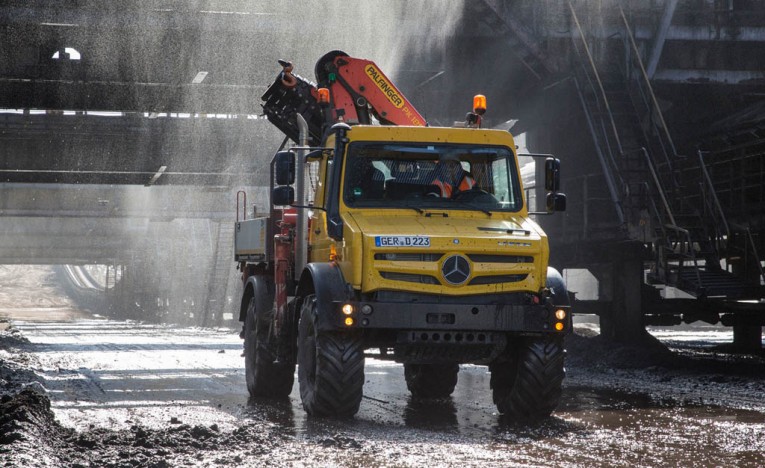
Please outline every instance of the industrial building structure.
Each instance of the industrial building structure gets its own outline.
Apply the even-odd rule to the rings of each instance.
[[[531,151],[555,153],[564,163],[563,188],[570,202],[566,214],[541,220],[550,237],[554,266],[570,271],[587,271],[598,281],[596,294],[580,294],[573,311],[600,315],[603,332],[619,339],[633,339],[648,324],[669,324],[701,320],[733,326],[737,345],[759,349],[765,317],[763,298],[765,236],[765,2],[756,0],[572,0],[568,1],[476,0],[460,4],[457,19],[438,45],[430,44],[403,2],[391,2],[404,46],[394,47],[400,65],[392,78],[431,122],[443,125],[461,119],[475,91],[490,98],[486,122],[497,127],[516,120],[510,131],[525,134]],[[130,0],[107,5],[93,1],[9,0],[0,5],[0,214],[0,263],[109,265],[104,294],[118,313],[164,315],[175,307],[205,323],[220,323],[236,282],[231,265],[231,225],[236,216],[235,191],[247,186],[251,203],[264,208],[267,163],[281,139],[261,116],[260,98],[281,56],[310,64],[326,50],[342,47],[314,39],[347,19],[325,18],[298,30],[289,7],[278,2]],[[352,8],[382,8],[381,3],[369,1]]]

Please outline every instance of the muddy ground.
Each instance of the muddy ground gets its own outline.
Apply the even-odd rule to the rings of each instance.
[[[417,401],[408,397],[400,365],[367,359],[365,395],[359,414],[349,422],[307,418],[301,408],[297,389],[284,401],[247,400],[238,333],[230,330],[174,327],[108,320],[75,308],[44,272],[34,278],[27,276],[12,286],[0,281],[0,339],[0,466],[457,466],[765,466],[765,357],[737,356],[719,346],[729,339],[730,330],[713,327],[653,330],[641,347],[616,346],[603,340],[592,326],[582,325],[568,340],[567,371],[563,399],[553,418],[534,424],[522,424],[500,418],[490,399],[487,370],[477,366],[462,366],[454,397],[437,401]]]

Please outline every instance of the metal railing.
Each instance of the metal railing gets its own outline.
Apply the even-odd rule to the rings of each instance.
[[[622,226],[625,222],[624,207],[619,193],[617,189],[617,184],[613,177],[616,173],[622,186],[623,182],[616,167],[613,157],[610,153],[605,154],[599,140],[592,114],[587,104],[578,79],[575,78],[574,81],[585,116],[588,127],[593,138],[597,156],[602,167],[608,190],[615,208],[618,220]]]
[[[655,190],[658,194],[660,198],[670,225],[675,225],[677,224],[666,194],[661,182],[654,163],[645,147],[642,147],[635,151],[643,155],[646,165],[651,175]],[[661,222],[661,217],[658,218]]]
[[[575,41],[574,50],[579,58],[582,79],[574,79],[589,129],[595,141],[596,151],[606,175],[606,181],[615,203],[621,224],[625,222],[625,206],[622,194],[618,192],[617,185],[626,186],[620,166],[626,164],[629,151],[625,153],[609,100],[601,77],[589,48],[584,32],[573,5],[570,0],[568,4],[581,41],[583,52],[579,50]],[[646,147],[642,147],[634,151],[640,151],[650,172],[654,188],[653,193],[658,195],[668,219],[657,218],[658,225],[667,224],[676,225],[660,172]],[[627,30],[625,41],[625,57],[627,53],[627,43],[631,44],[634,53],[637,57],[639,68],[648,87],[648,91],[655,108],[651,108],[646,98],[647,112],[651,115],[658,113],[674,155],[674,146],[647,76],[631,31],[622,10],[622,14]],[[588,105],[581,82],[586,82],[590,93],[595,99],[594,108],[604,116],[599,122],[594,122],[592,106]],[[629,73],[623,72],[621,78],[625,84],[629,83]],[[669,155],[664,151],[667,166],[671,171],[671,165]],[[645,97],[644,87],[639,85],[640,91]],[[624,69],[631,65],[625,59]],[[650,140],[650,135],[644,133],[645,140]],[[664,145],[660,142],[660,146],[664,149]]]
[[[753,256],[751,262],[756,264],[758,269],[761,283],[765,285],[765,271],[763,270],[762,263],[758,254],[754,240],[749,227],[744,227],[744,232],[746,237],[747,243],[747,249],[745,252],[745,261],[749,261],[748,257],[749,249],[750,249]]]
[[[575,10],[570,0],[568,2],[568,4],[574,21],[578,30],[587,59],[593,71],[593,75],[597,83],[599,92],[603,99],[602,103],[609,118],[610,123],[615,141],[617,146],[618,154],[621,154],[623,150],[615,121],[602,81],[599,74],[582,28]]]
[[[765,271],[763,270],[762,263],[759,257],[752,233],[748,226],[735,223],[729,223],[725,214],[714,186],[713,181],[704,161],[704,152],[699,149],[698,153],[700,168],[702,175],[702,197],[707,211],[711,217],[716,230],[716,239],[718,252],[724,248],[729,258],[733,231],[742,234],[743,238],[743,245],[739,247],[744,255],[744,265],[755,264],[758,270],[760,279],[765,284]],[[721,233],[719,230],[720,226],[724,229]]]
[[[567,213],[574,213],[574,216],[560,217],[562,233],[569,240],[591,240],[607,232],[609,236],[617,229],[623,228],[623,224],[617,224],[615,219],[611,222],[603,220],[602,213],[603,208],[612,206],[612,200],[609,194],[603,193],[603,182],[604,176],[602,172],[598,172],[574,176],[566,179],[566,192],[569,200],[567,208]]]
[[[723,210],[703,157],[703,152],[699,149],[698,156],[702,177],[701,184],[701,194],[706,214],[711,218],[715,231],[715,242],[719,253],[726,247],[731,237],[731,230],[725,214]]]
[[[680,185],[675,168],[676,161],[685,157],[678,154],[672,137],[657,99],[630,26],[624,11],[620,7],[620,12],[626,33],[624,37],[625,58],[624,69],[626,73],[625,80],[631,98],[637,112],[645,118],[646,125],[641,122],[640,129],[649,148],[649,154],[654,162],[654,168],[661,181],[664,194],[671,193],[674,204],[683,203],[683,199],[679,195]],[[657,154],[659,160],[654,159]],[[683,205],[676,206],[676,210]]]
[[[584,114],[589,131],[593,138],[596,153],[605,177],[607,188],[615,208],[616,214],[620,225],[624,226],[626,222],[623,201],[618,187],[624,187],[624,181],[621,176],[615,155],[621,155],[622,147],[615,121],[604,87],[588,45],[584,32],[573,5],[569,0],[568,5],[579,34],[581,41],[583,53],[574,39],[574,50],[578,58],[580,67],[574,67],[581,72],[575,74],[573,79]],[[594,109],[592,109],[585,94],[583,86],[587,86],[587,91],[595,98]],[[604,120],[596,123],[595,116],[596,112],[607,116],[610,133]]]
[[[665,224],[665,228],[678,234],[680,238],[677,243],[677,250],[675,253],[690,260],[694,268],[694,272],[699,288],[703,288],[700,270],[694,247],[694,243],[688,230],[679,226],[672,224]],[[685,267],[684,260],[680,259],[678,266],[678,276]]]
[[[625,29],[627,33],[627,37],[632,48],[633,55],[636,60],[647,90],[652,104],[652,110],[658,118],[662,130],[670,147],[672,156],[677,156],[677,152],[672,138],[652,86],[641,57],[640,51],[637,46],[628,21],[624,12],[623,8],[620,7],[620,13],[624,23]],[[671,161],[668,160],[670,167],[671,169]]]

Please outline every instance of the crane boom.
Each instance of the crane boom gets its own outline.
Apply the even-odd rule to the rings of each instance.
[[[340,51],[333,51],[322,57],[316,64],[315,71],[318,85],[292,72],[293,66],[290,62],[280,61],[283,69],[262,97],[264,112],[268,119],[291,139],[297,141],[299,134],[295,118],[296,113],[302,115],[308,124],[310,145],[319,145],[326,129],[336,122],[345,122],[351,124],[371,124],[373,116],[380,124],[402,126],[426,126],[425,119],[376,64],[369,60],[351,57]],[[319,88],[326,88],[329,92],[329,102],[321,102]]]

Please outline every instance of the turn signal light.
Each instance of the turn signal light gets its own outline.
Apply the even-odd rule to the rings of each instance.
[[[555,315],[556,319],[561,321],[565,319],[566,317],[566,311],[562,309],[559,309],[555,311]]]
[[[319,104],[329,104],[330,102],[330,96],[329,89],[327,88],[318,88],[317,92],[318,94],[318,100]]]
[[[555,325],[555,329],[558,331],[562,331],[564,328],[564,324],[561,322],[557,322]]]
[[[353,306],[350,304],[345,304],[344,306],[343,304],[342,310],[343,314],[347,315],[351,315],[353,312]]]
[[[337,251],[335,245],[331,243],[330,248],[329,261],[332,262],[337,261],[338,259]]]
[[[354,319],[351,317],[346,317],[344,321],[345,325],[348,326],[352,326],[354,323]]]
[[[473,101],[473,108],[475,113],[479,115],[483,115],[486,111],[487,107],[486,96],[478,94],[474,96]]]

